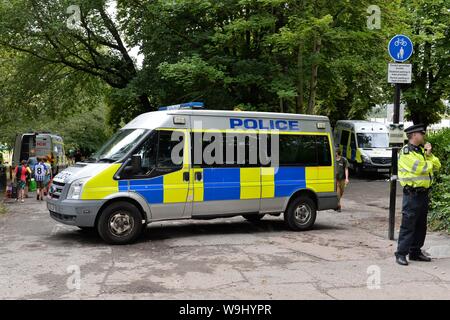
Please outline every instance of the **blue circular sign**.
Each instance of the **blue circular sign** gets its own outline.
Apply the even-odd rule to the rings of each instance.
[[[413,52],[413,46],[412,42],[407,36],[403,35],[399,34],[401,35],[395,35],[390,41],[388,47],[389,54],[395,62],[403,62],[409,59],[411,56]]]

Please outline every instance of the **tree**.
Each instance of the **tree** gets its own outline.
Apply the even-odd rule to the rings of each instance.
[[[371,107],[390,98],[386,84],[387,60],[386,48],[388,37],[392,33],[394,21],[388,18],[404,15],[398,1],[380,1],[380,6],[385,17],[382,30],[367,30],[367,11],[370,1],[339,2],[326,0],[307,1],[255,0],[198,1],[194,0],[164,1],[139,1],[127,0],[121,4],[132,9],[120,11],[127,14],[121,17],[128,22],[127,27],[131,43],[135,45],[142,44],[142,51],[145,57],[142,74],[147,76],[147,91],[155,93],[155,97],[161,104],[200,99],[210,108],[231,109],[237,106],[249,110],[319,113],[329,115],[334,119],[363,117]]]
[[[137,70],[122,38],[120,29],[106,10],[111,1],[101,0],[86,0],[76,1],[80,6],[72,6],[73,1],[12,0],[0,2],[0,14],[3,18],[0,22],[0,46],[24,53],[40,66],[56,74],[60,71],[65,72],[69,69],[77,73],[98,78],[117,90],[123,90],[133,94],[134,104],[139,104],[140,111],[150,111],[154,108],[150,103],[146,92],[129,89],[137,75]]]
[[[403,97],[407,104],[407,117],[415,123],[423,123],[427,125],[438,122],[445,111],[445,106],[442,99],[449,99],[450,93],[450,68],[449,64],[450,56],[450,14],[448,5],[448,1],[440,0],[416,0],[412,1],[405,1],[404,4],[410,12],[411,18],[412,40],[415,46],[413,55],[411,59],[413,66],[413,81],[411,85],[405,86]]]

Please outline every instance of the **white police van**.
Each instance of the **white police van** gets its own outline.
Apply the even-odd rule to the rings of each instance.
[[[385,124],[376,122],[357,120],[340,120],[336,122],[334,133],[334,137],[337,147],[341,150],[342,154],[349,162],[350,167],[358,174],[364,171],[384,173],[389,173],[391,164],[392,150],[389,144],[389,131]]]
[[[142,114],[120,129],[92,158],[68,168],[54,178],[47,202],[51,217],[59,222],[84,228],[94,228],[107,243],[122,244],[134,241],[148,223],[156,221],[182,219],[206,219],[241,215],[249,221],[258,221],[266,214],[279,215],[283,212],[286,225],[293,230],[306,230],[312,228],[316,218],[316,211],[337,208],[333,144],[328,117],[306,115],[254,112],[201,110],[202,103],[187,103],[179,105],[166,107],[159,111]]]

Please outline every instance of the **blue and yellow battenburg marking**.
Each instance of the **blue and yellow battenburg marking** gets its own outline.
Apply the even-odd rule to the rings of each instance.
[[[199,201],[235,200],[282,197],[288,197],[298,190],[307,188],[317,192],[334,192],[333,167],[264,167],[262,168],[214,168],[192,169],[190,181],[194,181],[192,201]],[[174,203],[187,201],[189,193],[189,183],[184,181],[182,176],[185,169],[162,176],[147,179],[127,180],[116,181],[112,178],[121,164],[114,164],[87,182],[83,190],[82,199],[86,200],[101,199],[115,192],[136,192],[143,196],[149,203]],[[194,176],[196,172],[202,173],[203,181],[195,181]]]
[[[218,201],[284,197],[288,197],[298,190],[307,188],[317,192],[334,192],[333,171],[331,167],[281,167],[277,168],[269,167],[261,168],[212,168],[194,169],[190,179],[197,172],[202,172],[203,181],[194,181],[192,201]],[[182,170],[170,174],[149,179],[119,181],[119,191],[131,191],[136,192],[143,196],[149,203],[154,204],[184,202],[188,199],[189,189],[188,182],[182,182]]]
[[[189,152],[184,152],[184,164],[182,169],[165,175],[147,179],[125,180],[116,181],[112,178],[122,164],[114,164],[87,181],[82,194],[82,199],[88,200],[95,199],[102,199],[111,194],[118,192],[136,192],[143,196],[150,204],[173,203],[191,201],[213,201],[236,200],[283,197],[289,197],[295,192],[302,189],[309,189],[317,193],[324,192],[334,192],[334,164],[327,167],[269,167],[247,168],[188,168]],[[190,173],[190,181],[194,182],[190,188],[189,182],[183,180],[183,175],[186,171]],[[186,135],[185,144],[185,150],[189,150],[189,135]],[[195,173],[202,173],[202,181],[196,181]]]

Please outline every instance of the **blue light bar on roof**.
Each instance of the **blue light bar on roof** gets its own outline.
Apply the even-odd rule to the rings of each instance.
[[[171,110],[190,109],[199,109],[204,108],[204,104],[201,102],[188,102],[186,103],[185,103],[174,105],[160,107],[158,110],[160,111],[167,110]]]

